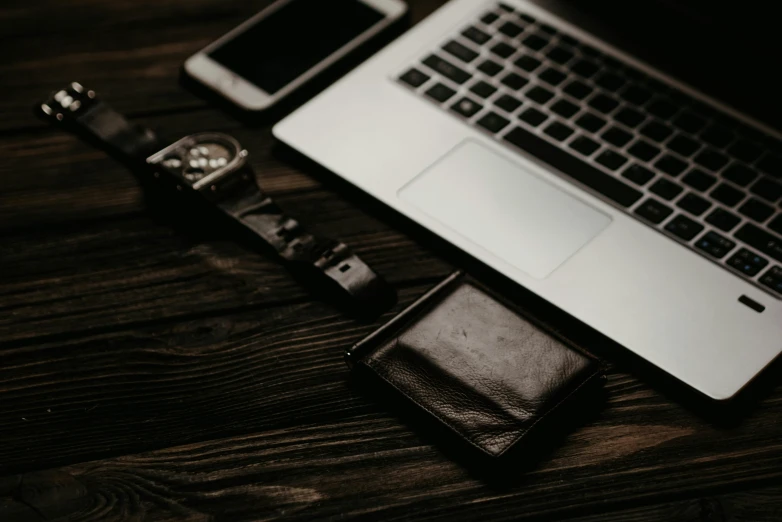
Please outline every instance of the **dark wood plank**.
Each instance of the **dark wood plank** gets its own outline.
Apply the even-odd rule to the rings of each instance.
[[[357,323],[339,316],[327,306],[316,303],[301,303],[239,313],[211,314],[207,318],[173,321],[21,347],[0,349],[0,477],[12,468],[46,468],[53,462],[75,462],[189,441],[277,426],[331,420],[345,416],[345,412],[366,412],[366,405],[353,401],[345,386],[346,368],[340,355],[345,348],[371,331],[372,325]],[[402,291],[400,306],[421,294],[425,287],[419,286]]]
[[[491,488],[445,457],[426,440],[384,414],[366,410],[350,418],[281,427],[260,433],[198,443],[28,475],[39,511],[60,513],[102,506],[102,515],[135,513],[149,520],[199,520],[203,517],[236,520],[254,520],[272,518],[311,519],[365,517],[387,520],[414,518],[429,520],[514,520],[545,517],[559,520],[583,513],[600,513],[591,520],[647,520],[666,513],[658,520],[729,520],[712,516],[729,506],[768,519],[779,510],[781,463],[768,449],[740,448],[736,438],[721,444],[705,430],[693,431],[670,418],[661,425],[659,417],[640,414],[628,420],[620,399],[594,423],[581,429],[538,469],[519,476],[516,485]],[[753,495],[731,494],[723,505],[718,493],[726,489],[737,491],[761,477],[777,484]],[[721,458],[704,457],[715,445],[732,446]],[[708,499],[696,502],[669,502],[685,493]],[[627,510],[611,517],[601,515],[616,509]],[[637,507],[662,501],[662,506],[648,508]],[[696,437],[705,437],[702,445],[693,445]],[[655,411],[653,401],[647,401],[648,411]]]
[[[308,294],[270,254],[219,236],[219,230],[207,236],[181,234],[166,224],[155,223],[151,217],[143,214],[96,222],[80,222],[25,234],[6,236],[0,247],[1,297],[0,334],[5,343],[68,332],[69,336],[96,328],[113,328],[128,324],[262,306],[308,298]],[[365,215],[330,192],[316,191],[278,199],[281,206],[307,223],[317,223],[317,230],[326,235],[343,239],[368,262],[394,284],[445,277],[450,267],[404,235]]]

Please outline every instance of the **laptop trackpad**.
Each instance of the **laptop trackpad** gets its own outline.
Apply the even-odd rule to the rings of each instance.
[[[546,277],[609,225],[612,220],[609,216],[542,179],[520,164],[474,141],[465,141],[411,181],[399,191],[400,198],[479,246],[535,278],[542,279]]]

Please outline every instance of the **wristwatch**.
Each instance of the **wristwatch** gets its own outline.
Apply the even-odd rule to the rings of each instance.
[[[133,125],[90,90],[75,82],[51,95],[49,99],[37,105],[37,112],[48,121],[58,124],[93,142],[128,165],[157,190],[172,197],[181,192],[192,194],[199,204],[211,205],[259,237],[274,250],[289,267],[304,279],[362,315],[374,315],[384,312],[397,301],[392,287],[342,242],[315,236],[304,229],[297,220],[286,215],[269,196],[262,191],[247,160],[248,153],[235,138],[226,134],[209,132],[191,134],[165,147],[150,129]]]

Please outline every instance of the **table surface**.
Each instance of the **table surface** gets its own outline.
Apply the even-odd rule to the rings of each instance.
[[[183,88],[177,81],[182,60],[270,2],[245,0],[37,0],[7,0],[0,12],[0,111],[0,234],[0,520],[249,520],[365,517],[442,519],[701,520],[782,520],[782,390],[770,377],[731,413],[699,406],[628,358],[611,359],[606,406],[530,469],[520,469],[504,484],[453,460],[422,430],[398,417],[351,385],[341,355],[345,347],[370,332],[374,325],[351,320],[327,303],[312,298],[272,257],[207,230],[194,231],[173,226],[149,210],[134,175],[102,153],[32,117],[31,104],[66,82],[76,79],[100,92],[117,109],[173,138],[207,128],[232,133],[248,147],[261,184],[290,212],[329,236],[342,238],[397,287],[402,307],[454,268],[439,249],[405,231],[367,201],[339,189],[308,166],[275,151],[268,123],[251,129]],[[413,22],[433,11],[443,0],[411,1]]]

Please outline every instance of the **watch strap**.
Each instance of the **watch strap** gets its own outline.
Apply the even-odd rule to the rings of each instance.
[[[244,182],[226,194],[212,198],[220,209],[265,241],[297,273],[309,276],[332,294],[334,286],[341,289],[343,300],[362,315],[374,315],[384,312],[396,302],[396,296],[392,287],[342,242],[317,236],[307,231],[296,219],[286,215],[275,202],[260,189],[253,176],[243,176]]]
[[[98,99],[94,91],[85,88],[77,82],[73,82],[66,87],[52,94],[49,99],[38,105],[39,113],[45,118],[57,122],[90,139],[108,152],[127,162],[140,163],[148,156],[160,148],[160,143],[153,131],[144,127],[132,124],[121,114],[116,111],[104,101]]]

